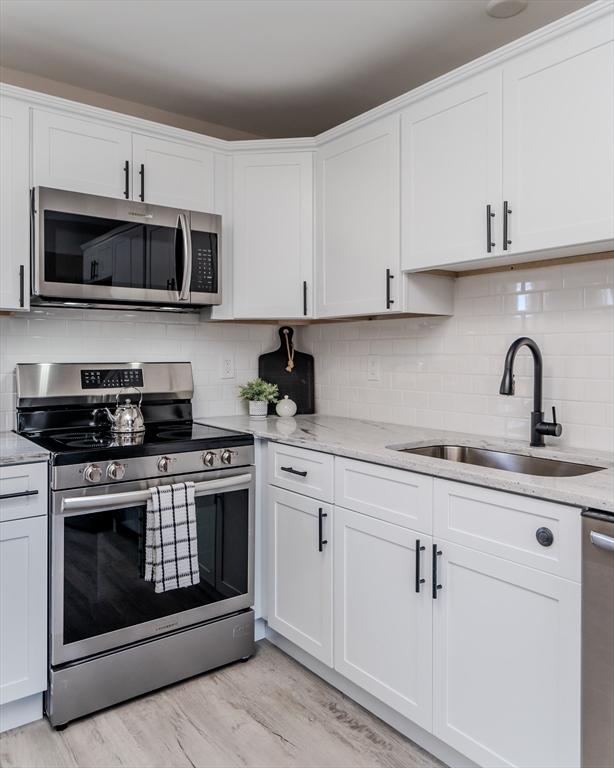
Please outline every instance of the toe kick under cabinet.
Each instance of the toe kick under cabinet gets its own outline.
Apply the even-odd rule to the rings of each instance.
[[[580,510],[569,506],[273,443],[269,445],[269,480],[267,505],[269,560],[269,626],[379,700],[482,767],[578,768],[580,764]],[[284,466],[309,472],[300,490],[278,474],[281,458]]]

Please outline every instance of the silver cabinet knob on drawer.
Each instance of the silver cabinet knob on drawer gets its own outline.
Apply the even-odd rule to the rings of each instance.
[[[97,464],[91,464],[86,466],[83,474],[86,481],[94,483],[100,482],[102,478],[102,469]]]
[[[168,472],[170,468],[172,461],[171,457],[164,456],[159,459],[157,466],[160,472]]]
[[[213,466],[216,458],[216,454],[210,451],[207,451],[203,456],[203,462],[205,465],[210,467]]]
[[[121,480],[125,475],[126,470],[125,465],[117,462],[112,462],[107,468],[106,473],[108,478],[114,480]]]

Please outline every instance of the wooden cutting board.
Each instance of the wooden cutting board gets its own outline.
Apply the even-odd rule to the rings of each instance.
[[[261,378],[279,387],[280,399],[286,395],[297,404],[297,414],[310,414],[315,412],[314,363],[314,359],[312,355],[300,352],[294,349],[293,339],[294,331],[290,326],[283,326],[279,329],[280,341],[280,347],[275,351],[261,355],[259,359],[258,371]],[[288,363],[288,352],[286,344],[286,333],[291,351],[294,351],[294,366],[291,371],[287,371]],[[275,404],[269,404],[268,414],[275,414]]]

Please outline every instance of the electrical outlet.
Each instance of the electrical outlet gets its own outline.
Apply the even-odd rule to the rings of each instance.
[[[380,358],[376,355],[368,355],[367,374],[367,379],[370,381],[380,381]]]
[[[234,358],[228,357],[222,359],[222,367],[221,378],[226,379],[230,379],[235,378],[235,371]]]

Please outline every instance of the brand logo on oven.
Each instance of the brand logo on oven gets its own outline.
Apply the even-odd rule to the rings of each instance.
[[[166,631],[178,626],[178,622],[171,622],[173,623],[169,623],[156,627],[154,631],[159,632]]]

